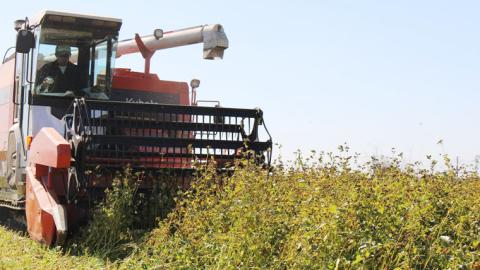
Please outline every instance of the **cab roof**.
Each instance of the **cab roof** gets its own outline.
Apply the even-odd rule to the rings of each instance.
[[[68,12],[48,10],[44,10],[35,16],[30,20],[30,25],[57,23],[74,24],[80,22],[91,22],[92,26],[106,28],[112,28],[119,32],[122,22],[122,20],[118,18],[105,17],[93,15],[85,14],[72,13]]]

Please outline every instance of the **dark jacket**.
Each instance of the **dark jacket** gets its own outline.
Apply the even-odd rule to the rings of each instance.
[[[40,85],[46,77],[51,77],[54,79],[54,83],[48,92],[54,92],[58,93],[65,92],[68,90],[77,93],[81,88],[78,70],[77,66],[69,62],[68,61],[67,67],[64,74],[62,73],[58,65],[57,61],[45,64],[38,72],[36,80],[36,85]]]

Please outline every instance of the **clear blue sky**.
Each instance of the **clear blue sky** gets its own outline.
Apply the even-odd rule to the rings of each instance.
[[[32,15],[43,9],[83,12],[122,18],[124,22],[120,39],[132,38],[135,32],[149,35],[155,27],[169,30],[209,23],[222,23],[231,43],[223,61],[207,61],[202,59],[201,45],[156,52],[151,69],[164,79],[187,81],[194,77],[201,79],[199,99],[220,99],[225,107],[260,107],[264,110],[266,122],[276,142],[283,145],[282,155],[290,158],[296,149],[335,150],[337,145],[347,142],[355,151],[365,154],[388,154],[392,146],[403,152],[409,160],[423,159],[426,154],[448,153],[470,163],[480,152],[479,128],[480,104],[480,2],[472,1],[301,1],[190,1],[43,1],[3,3],[0,51],[14,44],[13,20]],[[143,66],[140,55],[118,58],[117,66],[142,70]],[[443,147],[436,144],[440,138],[444,140]]]

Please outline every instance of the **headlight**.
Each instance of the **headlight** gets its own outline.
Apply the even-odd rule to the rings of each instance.
[[[192,79],[190,83],[190,86],[193,88],[198,88],[200,84],[200,80],[196,79]]]
[[[161,29],[155,29],[153,34],[156,40],[157,38],[157,40],[163,37],[163,30]]]

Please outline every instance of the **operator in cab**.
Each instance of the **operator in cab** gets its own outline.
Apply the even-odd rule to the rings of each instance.
[[[80,95],[81,91],[80,79],[77,66],[69,61],[71,54],[71,47],[67,45],[57,45],[55,51],[56,60],[46,64],[41,67],[37,74],[36,83],[36,94],[47,93],[65,93],[69,91],[76,95]]]

